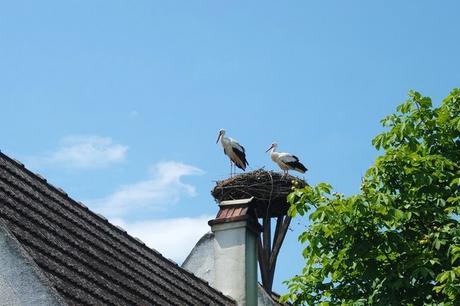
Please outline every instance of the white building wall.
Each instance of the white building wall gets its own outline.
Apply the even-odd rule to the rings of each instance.
[[[186,269],[194,274],[198,277],[208,282],[211,286],[215,287],[214,282],[214,233],[208,232],[200,239],[187,257],[182,264],[182,268]]]
[[[66,305],[65,304],[54,289],[49,285],[46,278],[24,249],[12,235],[8,232],[4,226],[0,222],[0,306],[39,306],[43,305],[50,306]]]

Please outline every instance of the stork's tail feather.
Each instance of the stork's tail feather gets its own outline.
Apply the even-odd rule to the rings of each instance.
[[[233,150],[233,151],[238,158],[239,160],[234,161],[236,166],[242,170],[245,170],[246,168],[249,164],[246,159],[246,155],[245,152],[237,150]]]
[[[295,170],[299,172],[304,173],[309,170],[303,165],[303,164],[298,161],[294,161],[296,162],[291,162],[287,164],[290,166]]]
[[[237,164],[239,163],[235,163],[235,164],[239,169],[244,170],[246,169],[246,165],[242,165],[244,166]]]
[[[244,155],[243,158],[240,158],[241,162],[236,162],[235,165],[242,170],[245,170],[248,165],[249,165]]]

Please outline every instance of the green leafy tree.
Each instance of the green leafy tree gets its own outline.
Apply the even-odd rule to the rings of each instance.
[[[297,189],[289,195],[290,214],[304,216],[313,207],[309,217],[311,224],[299,237],[300,242],[306,244],[303,254],[306,263],[301,274],[287,281],[289,292],[281,299],[296,304],[321,305],[460,305],[460,89],[454,89],[438,108],[434,107],[430,98],[421,96],[418,92],[410,92],[408,100],[397,108],[396,114],[389,115],[381,121],[386,131],[374,138],[372,144],[383,153],[363,177],[360,192],[352,196],[333,193],[330,185],[322,183],[316,186]]]

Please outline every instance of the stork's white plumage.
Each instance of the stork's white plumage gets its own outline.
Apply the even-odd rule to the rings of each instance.
[[[245,151],[244,147],[235,140],[231,138],[225,136],[225,129],[220,129],[218,137],[216,144],[220,139],[225,154],[229,157],[231,166],[231,176],[233,172],[233,164],[244,171],[248,165],[246,158]]]
[[[294,170],[299,172],[304,173],[308,170],[301,162],[300,164],[299,158],[289,153],[285,153],[277,152],[275,151],[277,147],[277,143],[272,143],[266,152],[270,152],[271,159],[283,170],[285,176],[286,175],[287,175],[289,170]]]

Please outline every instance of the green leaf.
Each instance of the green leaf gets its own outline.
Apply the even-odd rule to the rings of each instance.
[[[452,180],[450,184],[450,186],[460,186],[460,178],[456,178]]]
[[[297,214],[297,207],[295,205],[291,205],[288,210],[288,215],[292,217],[295,217]]]
[[[384,139],[385,139],[385,135],[383,134],[381,134],[377,136],[372,140],[372,145],[378,150],[380,150],[382,148]]]
[[[432,106],[432,103],[431,98],[427,97],[424,97],[419,100],[419,103],[422,107],[427,108]]]

